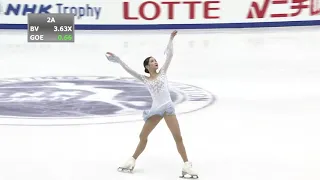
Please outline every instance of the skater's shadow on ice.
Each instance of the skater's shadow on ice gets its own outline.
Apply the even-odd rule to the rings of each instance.
[[[119,173],[128,174],[140,174],[146,172],[142,169],[135,169],[131,172],[125,171],[119,171]]]
[[[144,170],[142,169],[136,169],[132,172],[136,174],[139,173],[137,174],[141,173],[144,173]]]

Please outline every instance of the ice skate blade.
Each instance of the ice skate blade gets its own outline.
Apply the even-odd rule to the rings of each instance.
[[[184,176],[180,176],[180,178],[185,179],[196,179],[200,178],[196,175],[195,175],[188,177]]]
[[[134,168],[131,169],[119,167],[118,170],[119,172],[128,173],[133,173],[133,170]]]
[[[183,172],[181,176],[180,177],[180,178],[187,179],[198,179],[199,178],[198,175],[191,175],[184,172]]]

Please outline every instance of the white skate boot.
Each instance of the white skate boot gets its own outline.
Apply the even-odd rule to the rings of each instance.
[[[132,157],[130,157],[123,165],[118,168],[118,171],[121,172],[130,172],[130,174],[133,170],[135,166],[135,162],[136,160]]]
[[[198,175],[192,168],[192,163],[190,162],[185,162],[182,169],[182,176],[179,177],[181,178],[194,179],[198,179]]]

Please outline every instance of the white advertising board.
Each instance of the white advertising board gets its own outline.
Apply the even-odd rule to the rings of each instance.
[[[0,29],[27,29],[27,13],[71,13],[75,15],[75,22],[77,29],[97,29],[101,30],[134,29],[187,29],[210,28],[239,28],[262,27],[287,26],[297,26],[320,25],[320,0],[243,0],[239,1],[229,0],[204,0],[200,1],[194,0],[149,0],[137,0],[133,1],[125,0],[95,0],[91,1],[77,0],[63,0],[59,1],[47,0],[40,1],[36,0],[0,0]]]

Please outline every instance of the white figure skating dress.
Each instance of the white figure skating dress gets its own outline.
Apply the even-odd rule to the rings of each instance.
[[[151,95],[152,99],[152,105],[150,109],[143,112],[143,117],[144,121],[148,120],[151,116],[158,115],[162,117],[166,114],[169,115],[174,115],[175,113],[175,109],[174,104],[172,101],[170,94],[168,82],[166,74],[168,68],[171,62],[173,55],[173,43],[171,38],[170,40],[165,51],[166,55],[166,60],[164,64],[160,70],[159,71],[157,78],[153,79],[150,79],[146,76],[139,74],[126,65],[120,58],[114,55],[107,57],[110,61],[118,63],[130,74],[137,79],[144,83],[148,89]]]

